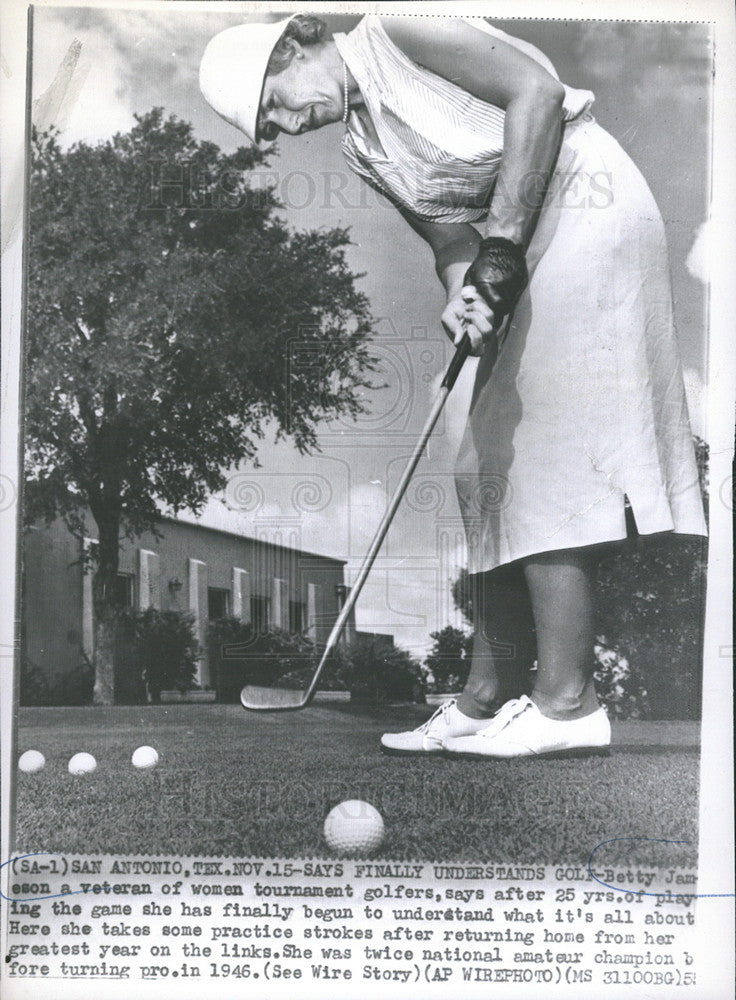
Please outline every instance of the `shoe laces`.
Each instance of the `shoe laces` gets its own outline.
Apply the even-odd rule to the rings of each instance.
[[[510,700],[502,705],[501,707],[491,720],[488,726],[483,729],[479,735],[486,737],[493,737],[503,730],[506,726],[530,707],[534,704],[527,695],[523,695],[519,698]]]
[[[416,728],[415,732],[426,734],[435,721],[441,718],[447,723],[447,715],[452,706],[456,705],[456,699],[451,699],[440,706],[425,723]]]

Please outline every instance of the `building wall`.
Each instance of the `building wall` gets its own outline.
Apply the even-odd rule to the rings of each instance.
[[[269,609],[269,626],[289,628],[289,602],[301,605],[302,628],[317,642],[325,642],[341,606],[344,562],[208,528],[165,519],[160,523],[160,538],[146,532],[134,543],[122,542],[118,572],[130,578],[132,605],[142,609],[152,606],[164,610],[188,611],[194,614],[198,638],[203,651],[197,680],[203,687],[209,683],[206,634],[209,617],[208,591],[212,588],[224,592],[227,612],[251,622],[251,597]],[[60,520],[49,527],[34,528],[27,534],[24,545],[25,596],[23,606],[26,657],[49,676],[60,675],[74,668],[90,634],[92,618],[90,578],[83,575],[80,560],[82,543],[71,535]],[[89,537],[95,539],[94,521],[89,520]]]

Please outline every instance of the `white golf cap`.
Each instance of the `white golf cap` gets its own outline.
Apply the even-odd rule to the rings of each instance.
[[[276,22],[243,24],[222,31],[209,41],[200,63],[199,80],[201,92],[212,108],[224,119],[244,133],[252,143],[257,144],[257,122],[264,81],[268,62],[276,44],[294,15]]]

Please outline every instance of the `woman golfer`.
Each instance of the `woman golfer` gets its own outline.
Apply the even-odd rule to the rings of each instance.
[[[212,38],[202,60],[199,84],[212,108],[256,143],[344,121],[343,153],[352,169],[384,194],[434,251],[437,273],[448,294],[442,323],[457,345],[466,332],[479,359],[469,418],[456,469],[457,492],[467,532],[476,624],[471,671],[464,692],[415,731],[382,736],[388,752],[426,754],[440,751],[494,758],[606,750],[611,728],[597,701],[590,669],[594,632],[592,581],[601,544],[627,537],[626,497],[640,534],[668,531],[703,535],[705,528],[674,330],[663,224],[650,191],[634,164],[589,113],[594,94],[564,86],[541,51],[492,27],[483,19],[365,16],[351,33],[330,36],[319,17],[298,15],[277,23],[240,25]],[[512,695],[536,656],[538,664],[531,697]]]

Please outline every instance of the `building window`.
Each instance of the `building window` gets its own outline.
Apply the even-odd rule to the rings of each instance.
[[[229,616],[230,610],[230,594],[229,590],[217,588],[208,588],[208,617],[210,621],[215,621]]]
[[[268,598],[259,596],[252,596],[250,600],[251,610],[251,624],[254,631],[258,633],[263,633],[267,632],[269,628],[270,612],[270,602]]]
[[[115,582],[115,603],[118,608],[129,609],[134,607],[135,601],[135,578],[132,574],[118,573]]]
[[[305,605],[300,602],[289,601],[289,631],[293,634],[299,634],[305,629]]]

